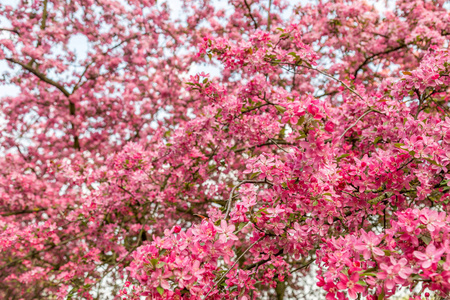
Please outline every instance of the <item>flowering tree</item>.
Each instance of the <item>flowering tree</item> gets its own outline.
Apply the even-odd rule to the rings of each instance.
[[[318,267],[317,283],[328,299],[386,299],[403,287],[410,288],[419,298],[431,292],[443,298],[450,293],[450,109],[449,105],[450,67],[449,39],[450,15],[442,0],[399,0],[378,11],[366,1],[321,1],[293,6],[278,0],[232,0],[223,8],[207,0],[181,1],[182,15],[171,13],[168,4],[149,0],[22,0],[15,6],[0,5],[0,16],[9,23],[1,28],[0,58],[12,68],[1,81],[20,87],[19,96],[3,97],[0,172],[0,299],[32,299],[49,298],[104,299],[109,295],[124,299],[225,299],[298,298],[306,295],[302,280],[312,263]],[[209,64],[221,68],[217,77],[202,73],[188,77],[191,68]],[[87,56],[79,57],[69,46],[76,39],[83,38],[88,46]]]

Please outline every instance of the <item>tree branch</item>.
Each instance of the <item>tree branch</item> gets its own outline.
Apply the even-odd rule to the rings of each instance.
[[[232,266],[223,274],[213,287],[209,290],[204,299],[206,299],[211,292],[214,288],[214,287],[218,285],[222,280],[234,267],[245,254],[265,236],[261,237],[247,248],[236,260]]]
[[[25,210],[13,212],[4,213],[0,214],[0,216],[4,217],[16,215],[26,214],[30,213],[34,213],[44,211],[48,209],[46,208],[36,208],[38,209]]]
[[[254,263],[243,268],[246,270],[249,270],[255,268],[255,267],[257,268],[262,265],[270,261],[271,259],[272,258],[267,258],[269,259],[262,260],[256,263]],[[273,255],[275,256],[279,256],[283,254],[284,253],[283,249],[276,254]]]
[[[13,58],[7,58],[5,59],[13,63],[20,65],[20,66],[36,76],[43,81],[55,87],[59,90],[67,97],[71,95],[62,85],[55,81],[50,79],[44,74],[35,69],[30,66],[23,63]]]
[[[7,31],[12,32],[20,36],[20,35],[19,31],[15,30],[16,29],[1,28],[0,27],[0,31]]]
[[[368,114],[371,112],[376,112],[382,114],[384,114],[374,109],[370,108],[366,111],[366,112],[357,119],[356,122],[346,129],[345,129],[343,133],[340,137],[340,139],[344,137],[347,132],[352,128],[357,125],[358,122]]]
[[[232,190],[230,193],[229,198],[227,202],[227,208],[226,213],[224,219],[227,219],[231,208],[231,203],[233,196],[235,190],[243,184],[249,183],[253,183],[257,184],[266,183],[272,185],[274,185],[266,180],[262,181],[254,180],[245,180],[240,182],[232,189]]]
[[[44,1],[43,5],[44,4],[42,16],[41,30],[44,30],[46,26],[46,22],[48,14],[47,12],[47,8],[48,0],[44,0]]]
[[[251,10],[250,5],[246,2],[248,1],[244,0],[244,3],[248,10],[250,18],[253,20],[254,24],[255,31],[257,28],[258,30],[258,24],[254,18],[251,12]]]
[[[357,68],[353,74],[356,79],[357,75],[357,74],[369,61],[378,56],[391,53],[392,52],[396,51],[403,48],[407,46],[406,44],[403,44],[399,46],[385,51],[384,52],[376,53],[366,58],[365,59]]]
[[[29,64],[25,64],[13,58],[6,58],[6,60],[19,65],[23,68],[36,76],[43,81],[55,87],[59,90],[68,98],[70,97],[71,93],[70,93],[59,83],[51,79],[50,79],[44,74],[35,69]],[[75,104],[69,99],[69,111],[71,116],[75,116],[76,110]],[[78,135],[74,135],[74,145],[73,147],[78,150],[80,150],[79,138]],[[71,121],[72,129],[74,129],[74,125]]]
[[[291,274],[299,270],[306,268],[312,263],[314,262],[314,259],[312,259],[300,267],[295,269],[290,272]]]

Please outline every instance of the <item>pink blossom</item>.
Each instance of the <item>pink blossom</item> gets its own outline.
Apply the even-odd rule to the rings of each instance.
[[[442,248],[438,249],[436,247],[433,243],[430,243],[426,248],[426,249],[425,253],[418,251],[414,251],[414,256],[420,260],[422,268],[426,269],[430,267],[432,264],[436,263],[440,260],[442,255],[445,251],[446,250]]]

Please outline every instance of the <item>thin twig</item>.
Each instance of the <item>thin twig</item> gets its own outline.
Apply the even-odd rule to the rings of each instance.
[[[265,143],[248,147],[244,148],[241,148],[233,151],[236,153],[243,152],[243,151],[250,150],[256,148],[258,148],[266,146],[274,145],[274,143],[272,142],[267,142]],[[283,145],[292,145],[292,144],[282,140],[280,142],[280,140],[276,143]]]
[[[314,262],[314,259],[312,259],[305,264],[298,268],[297,268],[290,272],[291,274],[297,271],[305,268],[309,266],[310,264]]]
[[[6,58],[6,60],[19,65],[36,76],[43,81],[55,87],[63,93],[66,97],[70,97],[70,93],[60,84],[50,79],[45,75],[37,70],[13,58]]]
[[[94,287],[100,282],[113,270],[120,264],[132,253],[139,247],[142,239],[142,237],[145,231],[145,225],[142,225],[142,227],[139,233],[138,238],[136,243],[124,257],[115,263],[113,267],[109,268],[109,270],[98,279],[97,280],[97,281],[89,286],[88,289],[90,289],[93,287]],[[75,289],[76,287],[72,288]],[[72,289],[71,292],[73,291]]]
[[[34,209],[27,209],[20,211],[4,213],[0,214],[0,216],[4,217],[16,215],[26,214],[31,213],[35,213],[48,210],[46,209],[48,208],[38,208]]]
[[[370,108],[364,112],[364,114],[359,117],[356,121],[356,122],[346,129],[340,137],[340,139],[344,137],[347,132],[355,126],[356,126],[358,122],[368,114],[371,112],[376,112],[382,114],[382,113],[372,108]]]
[[[258,24],[254,18],[251,12],[251,10],[250,5],[246,2],[248,1],[244,0],[244,3],[247,8],[249,12],[249,15],[252,20],[254,24],[255,30],[258,29]]]
[[[208,292],[205,297],[204,299],[206,299],[211,292],[222,280],[234,267],[245,254],[256,244],[262,239],[265,238],[263,237],[265,236],[261,237],[247,248],[236,260],[232,266],[226,271],[214,285]]]
[[[248,270],[255,268],[255,267],[257,268],[273,259],[272,258],[271,256],[270,258],[259,261],[250,265],[248,265],[243,269]],[[282,250],[272,256],[276,256],[274,257],[280,256],[284,254],[284,250]]]
[[[32,252],[26,255],[25,256],[12,261],[0,267],[0,271],[1,270],[30,257],[32,257],[32,256],[43,252],[47,252],[59,246],[65,245],[66,244],[70,242],[81,238],[89,234],[87,233],[85,233],[81,235],[80,236],[71,238],[63,241],[57,244],[55,244],[47,248],[36,252]]]
[[[352,93],[359,97],[360,99],[364,101],[364,98],[357,92],[351,88],[341,80],[334,77],[330,75],[325,72],[315,68],[302,64],[295,64],[296,67],[297,66],[304,67],[304,68],[316,71],[321,74],[340,83],[341,84],[348,90]],[[294,65],[291,63],[281,63],[279,64]],[[289,69],[288,70],[289,72]]]
[[[398,168],[397,168],[396,172],[400,170],[409,164],[415,159],[413,158],[409,160],[409,161]]]
[[[299,65],[308,69],[314,70],[327,77],[336,81],[340,83],[348,90],[359,97],[360,99],[364,101],[364,98],[357,92],[351,88],[341,80],[334,77],[318,69],[307,66],[301,65]]]
[[[20,36],[20,35],[19,31],[15,30],[16,29],[1,28],[0,27],[0,31],[8,31],[16,34]]]
[[[229,198],[227,202],[227,208],[226,213],[224,219],[227,219],[231,208],[231,203],[233,196],[235,190],[243,184],[250,183],[260,184],[261,183],[265,183],[272,184],[266,180],[262,181],[254,180],[245,180],[240,182],[232,189],[232,190],[229,196]]]
[[[290,153],[278,145],[278,143],[274,140],[270,138],[268,139],[273,142],[278,148],[286,153]]]

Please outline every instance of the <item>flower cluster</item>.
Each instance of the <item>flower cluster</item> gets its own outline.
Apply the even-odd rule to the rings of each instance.
[[[357,299],[357,293],[366,296],[373,291],[377,294],[393,295],[398,288],[403,286],[410,287],[416,279],[423,282],[422,289],[426,288],[446,295],[450,290],[450,251],[448,239],[450,233],[448,229],[450,222],[450,217],[444,212],[439,213],[427,208],[422,209],[409,209],[396,213],[397,221],[392,220],[390,228],[384,234],[377,234],[372,231],[366,232],[362,230],[357,234],[337,239],[331,239],[327,241],[327,247],[319,251],[319,259],[328,270],[324,273],[318,276],[320,285],[328,292],[327,299],[339,299],[346,291],[351,299]]]

